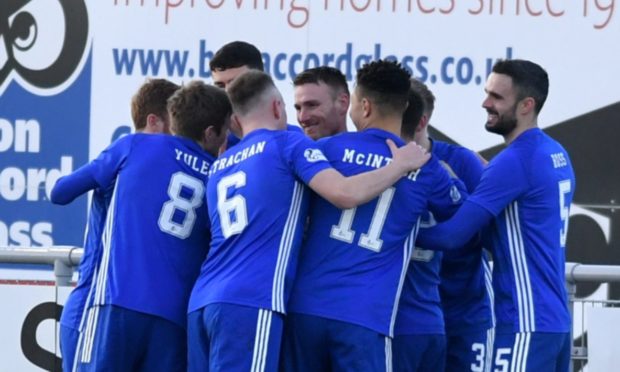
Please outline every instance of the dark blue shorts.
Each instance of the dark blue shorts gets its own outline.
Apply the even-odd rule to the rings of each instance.
[[[446,338],[444,334],[414,334],[412,335],[398,335],[394,337],[393,344],[393,370],[405,372],[421,372],[426,371],[431,372],[444,370],[446,358]]]
[[[85,328],[82,332],[76,354],[78,371],[113,371],[117,372],[132,371],[186,371],[187,361],[186,331],[179,325],[164,318],[111,305],[97,306],[89,309]]]
[[[208,305],[188,315],[188,347],[189,351],[188,366],[188,371],[202,372],[207,371],[278,371],[278,363],[282,336],[283,320],[282,314],[268,310],[222,303]]]
[[[452,372],[469,371],[476,372],[483,372],[490,371],[491,365],[491,359],[493,351],[494,329],[490,329],[447,335],[447,355],[445,372]]]
[[[61,324],[60,327],[59,337],[60,347],[62,359],[62,365],[63,371],[72,371],[74,359],[76,351],[79,335],[79,331],[71,327],[68,327]]]
[[[533,332],[527,333],[512,333],[496,334],[493,358],[493,371],[537,372],[541,371],[550,372],[568,372],[570,357],[571,338],[569,333],[551,333]]]
[[[391,371],[391,338],[365,327],[345,322],[308,315],[289,313],[286,318],[281,361],[281,371],[309,372],[314,371],[349,371],[353,372],[364,371]]]

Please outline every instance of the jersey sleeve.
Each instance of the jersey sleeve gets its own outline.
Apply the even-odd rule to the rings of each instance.
[[[466,200],[454,216],[447,221],[425,229],[421,229],[416,240],[416,245],[427,249],[445,251],[460,249],[466,246],[471,246],[467,242],[471,239],[479,240],[479,236],[476,235],[493,217],[488,210],[476,204]]]
[[[469,193],[473,192],[480,181],[484,168],[483,164],[474,152],[465,148],[460,148],[457,155],[460,160],[458,167],[458,169],[454,169],[457,175],[464,183]]]
[[[318,144],[301,133],[294,131],[287,131],[285,137],[286,141],[283,147],[283,155],[297,177],[301,179],[306,185],[318,172],[332,167],[327,160]]]
[[[112,144],[101,153],[97,158],[68,175],[60,178],[54,186],[51,193],[51,201],[56,204],[64,205],[72,201],[79,196],[89,191],[97,188],[106,189],[114,182],[119,165],[125,157],[126,152],[129,150],[130,142],[129,136],[125,136]]]
[[[97,187],[97,183],[94,178],[89,164],[81,167],[67,176],[60,177],[52,189],[50,197],[52,203],[57,204],[64,205],[69,203],[79,196]]]
[[[427,171],[434,181],[430,185],[431,189],[428,201],[428,208],[439,222],[445,220],[454,214],[467,196],[467,191],[463,182],[456,178],[450,176],[434,155],[426,166],[422,167],[422,171]]]
[[[468,200],[488,210],[493,216],[497,216],[511,202],[528,189],[528,177],[523,165],[519,158],[518,153],[505,150],[494,158],[484,170],[478,185]]]

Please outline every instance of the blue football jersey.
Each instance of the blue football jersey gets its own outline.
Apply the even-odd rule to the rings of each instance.
[[[236,145],[221,155],[211,168],[207,196],[212,232],[211,248],[192,293],[189,308],[189,313],[210,304],[219,302],[267,309],[284,313],[297,258],[307,211],[307,191],[305,186],[317,173],[330,167],[314,141],[296,131],[258,129],[248,134]]]
[[[492,305],[490,301],[492,288],[489,281],[485,280],[490,272],[487,258],[480,246],[476,244],[460,250],[444,252],[440,270],[441,282],[439,286],[446,330],[448,333],[469,332],[476,330],[480,331],[492,327],[493,323]],[[449,165],[457,176],[463,181],[469,193],[472,193],[478,184],[484,167],[477,155],[469,149],[439,141],[433,141],[432,153]]]
[[[461,204],[461,192],[436,159],[432,157],[423,168],[404,177],[373,200],[356,208],[341,210],[314,194],[311,204],[310,223],[307,233],[307,240],[302,247],[297,277],[289,304],[291,312],[313,315],[360,325],[391,337],[402,284],[412,252],[421,214],[428,209],[442,213],[451,213]],[[320,141],[325,155],[333,166],[347,177],[387,165],[391,160],[391,154],[385,139],[390,139],[400,146],[404,142],[395,135],[379,129],[368,129],[361,132],[339,134]]]
[[[478,252],[474,251],[443,252],[427,250],[422,247],[416,247],[413,253],[401,296],[395,329],[395,335],[434,334],[445,334],[446,324],[454,323],[462,325],[471,319],[461,319],[468,310],[476,318],[490,319],[489,309],[487,304],[486,313],[480,314],[476,312],[480,308],[470,309],[460,308],[460,312],[445,311],[445,300],[440,285],[448,285],[453,302],[467,303],[466,298],[462,296],[477,291],[484,291],[484,281],[480,283],[471,280],[467,283],[460,282],[464,276],[467,280],[472,276],[484,280],[477,271],[471,272],[478,269],[480,265],[480,247]],[[437,141],[432,141],[432,154],[440,160],[446,162],[465,185],[468,192],[472,191],[479,179],[482,168],[482,164],[473,152],[460,147]],[[421,228],[429,227],[447,217],[446,212],[441,220],[430,213],[425,213],[421,224]],[[468,263],[468,266],[455,266],[456,271],[448,273],[448,278],[444,277],[446,264],[451,268],[450,262],[458,258],[458,264]],[[465,287],[472,284],[477,284],[475,288]],[[481,301],[486,299],[482,293]],[[478,265],[472,263],[477,259]],[[453,279],[450,275],[457,276]],[[460,294],[458,290],[464,290]],[[452,283],[451,279],[457,282]]]
[[[131,134],[117,140],[88,165],[100,188],[114,187],[102,237],[102,257],[94,281],[93,305],[114,305],[132,310],[162,317],[185,327],[187,305],[190,292],[208,248],[209,236],[207,206],[205,202],[205,193],[208,168],[214,159],[192,140],[176,136],[145,134]]]
[[[469,199],[494,214],[493,228],[489,230],[491,235],[494,264],[493,271],[493,286],[495,297],[495,310],[498,332],[569,332],[571,327],[565,287],[565,247],[570,208],[575,188],[575,177],[568,154],[561,145],[536,127],[524,132],[490,162],[483,172],[479,185]]]
[[[440,269],[443,253],[438,251],[426,250],[416,246],[413,252],[404,283],[398,310],[394,332],[395,335],[434,334],[445,334],[445,323],[439,290],[440,278]],[[424,212],[421,224],[422,229],[428,222],[427,218],[428,214]]]
[[[113,187],[109,187],[105,189],[98,188],[93,190],[85,236],[83,254],[78,270],[79,274],[77,284],[70,294],[63,308],[60,323],[64,326],[70,327],[74,329],[80,329],[80,325],[95,271],[101,257],[102,245],[101,238],[104,227]]]

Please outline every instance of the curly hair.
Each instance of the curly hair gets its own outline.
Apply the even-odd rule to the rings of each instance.
[[[403,68],[400,63],[389,60],[378,60],[365,65],[357,71],[356,82],[356,87],[361,96],[367,97],[376,104],[379,110],[382,114],[398,112],[403,113],[406,109],[410,84],[410,72]]]

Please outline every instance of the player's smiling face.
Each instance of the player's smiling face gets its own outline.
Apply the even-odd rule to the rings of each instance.
[[[509,76],[503,74],[491,73],[486,83],[485,90],[487,95],[481,106],[488,112],[487,120],[485,125],[485,129],[490,132],[502,135],[506,135],[513,131],[517,124],[516,112],[517,104],[516,89],[513,87],[512,80]]]
[[[321,82],[317,84],[309,83],[300,85],[295,87],[295,108],[297,115],[297,119],[307,136],[315,140],[338,133],[340,119],[338,113],[339,109],[336,98],[333,93],[330,87],[324,83]]]

